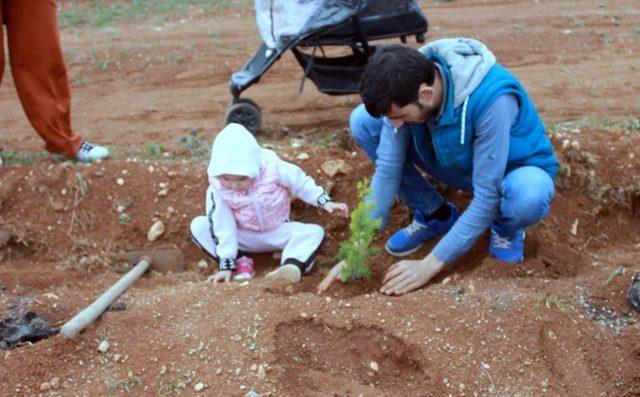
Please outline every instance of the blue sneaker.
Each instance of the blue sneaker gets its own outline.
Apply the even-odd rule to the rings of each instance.
[[[525,230],[520,230],[512,235],[508,235],[504,229],[500,225],[493,221],[490,228],[490,241],[489,252],[491,256],[499,260],[515,264],[521,262],[524,258],[524,250]]]
[[[419,211],[415,211],[413,222],[411,224],[392,235],[386,243],[385,248],[391,255],[398,256],[406,256],[418,250],[426,242],[450,230],[453,225],[457,220],[459,216],[457,209],[452,203],[446,203],[450,210],[450,217],[446,221],[442,221],[435,219],[425,221],[424,215]]]

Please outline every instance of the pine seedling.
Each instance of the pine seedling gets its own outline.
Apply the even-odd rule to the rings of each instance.
[[[367,259],[377,253],[379,249],[375,246],[371,247],[371,243],[374,237],[375,231],[381,226],[381,219],[372,220],[368,215],[375,206],[374,201],[365,201],[365,197],[371,193],[369,185],[369,179],[365,178],[357,183],[357,189],[359,200],[358,204],[351,214],[350,219],[350,235],[349,239],[341,244],[339,252],[339,258],[345,262],[345,266],[341,270],[339,277],[342,282],[346,282],[364,278],[369,276],[370,271],[367,265]]]

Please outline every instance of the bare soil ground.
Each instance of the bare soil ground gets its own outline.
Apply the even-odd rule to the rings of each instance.
[[[111,146],[114,158],[96,165],[60,163],[40,154],[42,143],[24,117],[8,70],[0,91],[0,129],[9,166],[0,170],[0,224],[13,238],[0,252],[0,318],[28,308],[60,326],[122,275],[106,258],[109,252],[159,248],[181,248],[187,256],[186,273],[146,275],[119,299],[128,304],[125,311],[108,312],[73,341],[57,336],[0,353],[0,395],[186,395],[243,396],[252,389],[262,396],[390,396],[467,395],[640,396],[640,321],[624,297],[632,274],[640,270],[640,101],[640,30],[638,1],[495,1],[422,2],[431,24],[428,39],[471,35],[484,41],[526,85],[546,122],[563,167],[550,216],[527,233],[526,261],[517,267],[487,258],[487,238],[424,289],[394,299],[375,292],[392,258],[382,253],[372,258],[372,277],[364,282],[334,286],[325,296],[316,296],[314,288],[334,262],[339,243],[346,238],[347,224],[296,202],[294,218],[324,224],[328,237],[316,269],[297,286],[268,285],[261,277],[279,262],[270,255],[256,256],[258,277],[250,282],[213,287],[202,282],[212,270],[195,267],[204,256],[191,242],[187,231],[191,218],[204,212],[207,150],[215,133],[224,125],[230,73],[240,68],[259,44],[250,2],[232,2],[223,7],[188,7],[164,16],[114,20],[100,27],[89,24],[63,27],[61,33],[72,84],[74,125],[90,139]],[[300,165],[322,183],[333,185],[332,195],[356,206],[355,183],[373,170],[349,139],[346,125],[357,96],[331,97],[319,94],[309,82],[301,95],[297,91],[301,70],[288,53],[246,94],[261,104],[265,129],[258,139]],[[330,179],[318,170],[323,160],[343,158],[353,170]],[[152,244],[145,237],[154,220],[163,220],[167,231]],[[410,221],[408,213],[397,204],[390,231]],[[470,196],[448,189],[445,194],[463,208]],[[81,1],[58,1],[64,12],[88,5]],[[96,350],[102,339],[112,344],[106,354]],[[432,244],[413,255],[417,259],[427,254]],[[307,161],[294,160],[302,151],[310,155]],[[381,246],[389,232],[376,240]]]

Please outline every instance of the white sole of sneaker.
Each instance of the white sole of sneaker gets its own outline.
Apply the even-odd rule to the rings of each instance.
[[[251,274],[246,274],[246,273],[233,276],[233,279],[236,280],[245,280],[252,279],[254,276],[255,278],[255,272]]]
[[[399,252],[391,251],[385,243],[385,249],[390,255],[398,257],[402,257],[407,256],[419,250],[424,244],[422,244],[416,247],[406,251]]]
[[[266,279],[271,280],[280,279],[285,280],[291,283],[296,283],[300,282],[301,278],[301,274],[300,270],[297,266],[290,264],[284,265],[266,275]]]

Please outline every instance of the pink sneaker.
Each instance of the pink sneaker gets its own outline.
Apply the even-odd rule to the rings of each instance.
[[[236,261],[236,268],[233,272],[233,278],[237,280],[252,279],[255,275],[253,264],[253,260],[251,258],[244,256]]]

